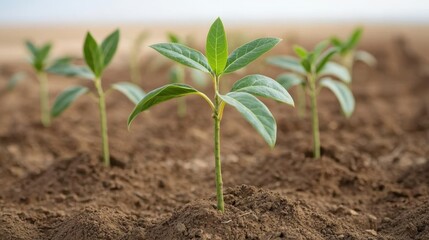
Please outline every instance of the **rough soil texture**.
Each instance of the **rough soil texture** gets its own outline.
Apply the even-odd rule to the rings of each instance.
[[[322,90],[320,98],[320,125],[323,155],[319,161],[311,158],[310,118],[300,119],[293,108],[266,100],[278,122],[278,138],[276,148],[271,151],[253,129],[232,109],[227,107],[222,124],[222,158],[225,189],[226,213],[221,214],[215,210],[214,163],[212,153],[212,121],[209,109],[200,98],[187,98],[189,114],[183,118],[176,116],[176,102],[162,104],[135,120],[130,133],[126,129],[126,119],[134,106],[118,93],[109,94],[107,101],[110,141],[113,166],[109,169],[101,165],[97,106],[90,97],[80,99],[48,128],[43,128],[39,122],[37,83],[27,65],[19,63],[4,64],[0,66],[1,87],[13,72],[23,70],[28,72],[30,78],[11,92],[0,96],[0,239],[62,239],[290,239],[429,239],[429,76],[428,63],[424,58],[429,52],[416,52],[419,47],[410,44],[405,37],[381,43],[370,43],[361,47],[374,53],[380,63],[373,69],[359,63],[355,65],[353,88],[357,104],[355,113],[349,120],[340,115],[338,102],[328,90]],[[168,66],[148,68],[146,64],[142,69],[144,89],[150,90],[163,84],[168,76]],[[106,72],[104,80],[105,87],[119,79],[126,80],[129,76],[126,65],[114,65]],[[50,76],[52,99],[65,87],[79,83],[91,86],[89,82]],[[260,67],[255,64],[246,69],[250,73],[258,72],[274,77],[281,71],[268,66]],[[283,45],[274,51],[280,54],[291,50]],[[243,73],[227,77],[237,80]]]

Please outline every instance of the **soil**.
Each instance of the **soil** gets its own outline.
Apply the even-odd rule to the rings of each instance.
[[[107,101],[112,167],[108,169],[101,164],[97,107],[90,97],[80,99],[48,128],[41,127],[39,119],[37,84],[27,65],[13,62],[1,65],[0,76],[2,86],[14,71],[26,71],[30,77],[12,92],[1,95],[0,120],[0,239],[62,239],[286,239],[429,239],[429,79],[428,64],[424,58],[429,52],[416,52],[417,47],[403,39],[391,39],[383,44],[368,43],[363,47],[377,57],[379,64],[374,69],[360,63],[355,65],[352,88],[357,102],[356,111],[349,120],[340,115],[338,102],[330,92],[323,90],[320,97],[320,125],[323,155],[318,161],[311,158],[311,131],[309,118],[299,119],[294,108],[265,100],[278,122],[278,137],[276,146],[272,151],[234,109],[227,108],[222,123],[222,166],[225,189],[226,213],[222,214],[216,210],[211,115],[201,98],[187,98],[188,115],[183,118],[176,116],[176,102],[164,103],[136,119],[129,133],[126,127],[126,119],[134,106],[118,93],[109,94]],[[167,78],[169,66],[152,67],[151,72],[146,64],[142,69],[144,89],[150,90],[163,84]],[[104,81],[105,87],[119,79],[130,78],[125,65],[115,64],[106,71]],[[78,83],[90,86],[89,82],[50,76],[52,99],[65,87]],[[261,72],[273,78],[281,72],[277,69],[265,65]],[[248,68],[247,72],[259,72],[256,64]],[[235,80],[244,74],[240,73],[229,77]],[[286,51],[280,47],[276,54]]]

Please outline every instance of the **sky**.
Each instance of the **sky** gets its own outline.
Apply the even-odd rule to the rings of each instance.
[[[210,22],[215,18],[219,16],[226,20],[239,23],[253,21],[284,21],[288,20],[299,21],[348,22],[389,23],[429,23],[429,0],[300,0],[289,1],[285,0],[156,0],[68,0],[0,0],[0,25],[45,25],[76,24],[88,22],[95,23],[130,23],[151,22],[166,23],[173,22],[177,23]]]

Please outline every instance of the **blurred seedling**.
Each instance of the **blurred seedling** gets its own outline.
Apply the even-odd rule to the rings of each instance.
[[[39,96],[40,100],[41,120],[42,124],[46,127],[49,126],[51,121],[49,111],[49,89],[47,75],[47,69],[58,64],[60,64],[69,58],[62,58],[55,60],[51,65],[48,61],[49,54],[52,46],[50,43],[47,43],[39,47],[38,47],[30,41],[26,41],[26,46],[30,54],[30,62],[33,68],[36,73],[37,78],[39,82]],[[11,79],[11,85],[8,86],[11,88],[13,88],[19,80],[19,78]]]
[[[137,105],[128,118],[128,126],[130,126],[133,120],[142,112],[160,103],[172,99],[192,95],[200,96],[206,101],[212,110],[212,116],[214,120],[214,146],[217,201],[217,209],[224,213],[223,185],[221,171],[220,140],[220,124],[225,106],[229,105],[235,108],[256,130],[271,147],[275,145],[277,129],[275,119],[267,107],[259,100],[255,96],[267,97],[293,106],[293,100],[285,88],[271,78],[261,75],[249,75],[237,81],[229,92],[223,95],[219,91],[222,76],[236,71],[244,67],[275,46],[281,40],[276,38],[261,38],[245,44],[235,50],[228,56],[228,44],[222,21],[218,18],[211,26],[207,36],[206,47],[206,56],[196,50],[177,43],[161,43],[150,46],[155,50],[166,57],[186,66],[201,71],[210,75],[212,79],[215,93],[212,100],[192,86],[180,83],[167,84],[148,93]]]
[[[4,93],[12,91],[20,82],[24,81],[27,77],[27,76],[25,72],[19,72],[15,73],[9,78],[5,87],[0,91],[0,95],[3,95]]]
[[[337,53],[338,49],[334,47],[328,48],[328,41],[323,41],[315,46],[313,50],[309,51],[300,46],[295,46],[294,50],[298,58],[290,56],[274,56],[267,59],[268,63],[290,71],[290,73],[281,74],[276,80],[286,89],[296,86],[300,88],[309,95],[312,117],[313,145],[313,150],[314,158],[320,158],[320,147],[319,126],[317,102],[317,97],[322,87],[325,87],[331,90],[340,102],[341,108],[347,118],[353,113],[355,106],[355,100],[348,86],[351,81],[351,77],[346,67],[345,67],[329,60]]]
[[[144,41],[147,40],[148,36],[149,36],[149,32],[145,31],[140,33],[134,41],[131,48],[130,57],[130,61],[129,59],[130,64],[131,82],[138,85],[139,84],[141,80],[140,67],[140,55]]]
[[[182,84],[186,82],[185,80],[187,75],[186,68],[180,64],[176,64],[170,68],[170,83],[177,83]],[[188,74],[193,83],[204,88],[207,84],[207,80],[206,76],[199,71],[195,69],[191,68]],[[178,98],[178,107],[177,112],[179,117],[185,117],[187,109],[186,104],[186,98]],[[184,45],[184,42],[176,35],[170,32],[168,35],[169,42],[172,43],[180,44]]]
[[[110,166],[110,158],[108,138],[108,129],[106,111],[105,97],[110,90],[116,90],[122,93],[134,103],[138,103],[145,95],[143,91],[136,85],[129,82],[121,82],[113,84],[107,91],[103,91],[102,80],[103,72],[109,64],[116,52],[119,41],[119,30],[116,30],[103,40],[100,46],[89,32],[86,36],[83,48],[83,52],[86,66],[76,66],[68,62],[58,65],[50,69],[50,71],[60,75],[70,76],[74,76],[91,80],[95,88],[95,93],[91,92],[90,89],[84,86],[73,86],[63,91],[56,99],[51,111],[52,117],[57,117],[75,101],[81,96],[88,93],[93,95],[98,102],[100,118],[100,125],[102,141],[102,154],[105,166]]]
[[[376,58],[373,55],[366,51],[356,49],[360,41],[362,36],[363,30],[362,28],[356,28],[348,38],[349,39],[341,40],[336,37],[331,37],[331,44],[338,48],[339,52],[339,62],[344,66],[352,73],[354,63],[357,61],[361,61],[370,66],[375,66],[377,62]]]

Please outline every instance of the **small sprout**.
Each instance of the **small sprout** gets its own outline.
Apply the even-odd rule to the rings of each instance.
[[[340,60],[339,61],[342,65],[346,66],[349,71],[352,72],[354,61],[361,61],[365,63],[370,66],[375,66],[377,62],[374,56],[367,52],[362,50],[356,50],[358,44],[361,38],[363,32],[363,28],[356,28],[353,32],[349,37],[349,38],[343,41],[336,37],[331,38],[331,42],[334,46],[338,48]]]
[[[220,80],[223,75],[239,70],[252,62],[280,42],[279,38],[261,38],[250,42],[241,46],[228,55],[228,44],[222,21],[218,18],[212,25],[207,36],[206,49],[206,56],[196,50],[177,43],[161,43],[150,46],[162,55],[186,66],[206,73],[212,76],[215,95],[213,101],[203,93],[191,86],[179,83],[167,84],[148,93],[137,105],[128,118],[128,126],[130,126],[133,120],[142,112],[162,102],[175,98],[191,95],[196,95],[203,98],[211,108],[214,121],[214,142],[217,202],[218,211],[224,212],[223,187],[221,171],[220,146],[220,124],[225,106],[229,105],[235,108],[256,130],[260,134],[270,147],[274,147],[276,139],[276,122],[268,108],[259,100],[255,96],[267,97],[286,104],[293,105],[293,101],[287,90],[274,80],[268,77],[256,74],[247,76],[237,81],[233,86],[230,92],[223,95],[219,92]]]
[[[102,87],[102,76],[104,71],[111,61],[117,49],[119,41],[119,31],[117,30],[112,33],[99,45],[89,32],[87,33],[83,49],[85,61],[88,66],[76,66],[65,60],[51,67],[49,71],[60,75],[84,78],[93,81],[96,91],[95,95],[99,105],[101,134],[102,138],[102,147],[104,163],[106,166],[110,166],[110,158],[108,138],[106,109],[105,98],[107,91],[105,92]],[[87,87],[81,86],[73,86],[62,92],[56,99],[51,112],[51,116],[57,117],[76,100],[81,96],[91,92]],[[138,103],[144,96],[144,92],[136,85],[128,82],[120,82],[112,85],[110,89],[118,90],[134,103]]]
[[[27,40],[26,45],[27,49],[30,53],[30,62],[32,66],[36,73],[39,84],[40,103],[41,115],[41,122],[45,127],[49,126],[51,121],[49,113],[49,100],[48,81],[46,73],[46,69],[48,68],[48,57],[52,46],[49,42],[45,44],[40,47],[38,47],[31,42]],[[52,64],[55,65],[59,59]]]
[[[27,75],[26,76],[25,72],[18,72],[14,74],[8,79],[6,87],[1,91],[1,93],[6,92],[12,91],[19,83],[26,79]]]
[[[177,64],[170,68],[170,83],[185,83],[186,73],[184,66],[180,64]],[[201,76],[201,72],[197,70],[193,69],[190,69],[191,74],[190,75],[193,82],[197,85],[201,86],[205,86],[207,81],[206,82],[205,74]],[[179,117],[183,118],[186,114],[186,99],[184,98],[179,98],[178,101],[178,107],[177,112]],[[168,38],[170,43],[184,44],[184,42],[176,35],[172,33],[168,33]]]
[[[325,87],[331,90],[340,102],[341,108],[347,118],[353,113],[355,105],[355,100],[347,84],[351,82],[351,77],[348,71],[345,67],[330,61],[333,55],[337,53],[338,49],[334,47],[328,48],[328,42],[324,41],[316,45],[313,51],[308,51],[300,46],[296,46],[294,49],[299,58],[288,56],[276,56],[268,58],[267,62],[275,66],[282,68],[291,72],[278,76],[277,80],[286,90],[294,86],[298,86],[308,93],[311,99],[312,123],[313,139],[314,149],[313,147],[314,158],[320,158],[320,149],[319,126],[317,104],[317,97],[321,87]],[[337,79],[336,81],[332,77]]]
[[[138,85],[141,79],[139,66],[140,68],[140,53],[143,43],[149,36],[149,32],[145,31],[141,32],[133,42],[130,54],[130,66],[131,78],[131,82]]]

